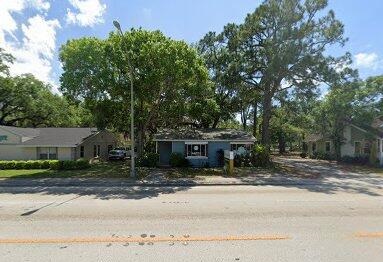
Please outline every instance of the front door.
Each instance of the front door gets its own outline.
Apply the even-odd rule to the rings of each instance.
[[[160,142],[162,141],[158,142],[158,152],[160,156],[160,165],[166,166],[170,165],[170,156],[172,152],[172,142]]]

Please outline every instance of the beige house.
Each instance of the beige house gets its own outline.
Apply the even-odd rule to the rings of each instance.
[[[376,152],[376,156],[382,166],[383,164],[383,118],[377,118],[374,122],[371,127],[360,127],[350,123],[344,128],[343,135],[344,140],[341,146],[341,157],[348,156],[354,157],[357,156],[369,156],[374,151]],[[311,157],[315,152],[328,154],[331,155],[335,154],[334,143],[330,137],[316,134],[311,134],[306,139],[308,153]]]
[[[47,159],[70,160],[75,160],[80,158],[89,159],[96,157],[107,159],[109,151],[116,147],[117,143],[115,135],[111,132],[106,130],[100,131],[94,128],[23,128],[4,126],[0,126],[0,160],[30,160]]]

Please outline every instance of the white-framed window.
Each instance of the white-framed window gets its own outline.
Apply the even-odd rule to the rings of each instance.
[[[57,159],[57,148],[55,147],[43,147],[39,148],[39,159],[44,160],[53,160]]]
[[[100,145],[94,145],[93,156],[96,157],[100,156],[100,150],[101,152],[100,148]]]
[[[325,151],[328,152],[326,153],[331,152],[331,141],[326,141],[325,144]]]
[[[187,142],[186,144],[185,142],[186,153],[186,157],[189,158],[207,158],[208,156],[208,144],[204,142]]]
[[[231,143],[231,151],[233,151],[238,154],[243,154],[252,150],[253,143]]]

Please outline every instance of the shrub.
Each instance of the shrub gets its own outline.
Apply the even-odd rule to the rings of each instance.
[[[77,166],[76,161],[67,160],[63,160],[65,161],[62,161],[62,165],[61,169],[66,170],[73,170],[77,169]]]
[[[77,169],[85,169],[90,167],[90,164],[88,160],[84,159],[79,159],[77,160],[76,161],[76,165]]]
[[[16,163],[15,161],[1,161],[1,163],[0,168],[3,169],[15,169]]]
[[[303,152],[300,154],[301,159],[302,158],[306,158],[307,157],[307,153]]]
[[[15,169],[21,170],[19,169],[25,169],[25,163],[27,162],[23,161],[14,161]]]
[[[253,148],[252,152],[252,156],[251,161],[253,166],[258,167],[263,167],[267,166],[271,163],[270,158],[270,153],[268,149],[265,146],[261,145],[255,145]]]
[[[56,160],[39,160],[17,161],[0,161],[0,169],[48,169],[59,170],[63,169],[67,170],[84,169],[89,167],[90,165],[88,161],[83,159],[80,159],[76,161],[68,160],[64,161]]]
[[[234,158],[234,166],[237,167],[248,167],[252,166],[252,158],[250,154],[241,154],[243,155],[236,154]]]
[[[170,157],[170,165],[173,167],[188,167],[189,165],[189,161],[185,158],[183,154],[179,153],[172,153]]]
[[[369,162],[369,157],[367,156],[358,156],[354,157],[350,156],[343,156],[340,161],[344,163],[351,164],[367,165]]]
[[[40,169],[49,169],[50,167],[50,161],[54,161],[52,160],[43,160],[45,161],[40,161]]]
[[[62,165],[62,161],[56,160],[50,160],[49,163],[49,168],[53,170],[57,170],[61,169]]]
[[[158,165],[159,159],[159,154],[155,153],[145,153],[139,158],[138,159],[138,166],[145,167],[155,167]]]
[[[38,161],[28,160],[30,161],[26,161],[25,164],[25,169],[41,169],[42,164],[41,166],[42,161]]]

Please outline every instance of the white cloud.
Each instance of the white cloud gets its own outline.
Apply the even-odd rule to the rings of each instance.
[[[103,16],[106,10],[106,4],[101,4],[100,0],[69,0],[70,3],[76,11],[74,11],[68,7],[67,12],[66,20],[68,24],[77,24],[81,26],[87,26],[91,27],[99,23],[103,23],[104,21]]]
[[[16,39],[14,32],[17,28],[17,24],[15,20],[13,19],[12,14],[13,13],[17,13],[21,12],[24,8],[24,1],[20,0],[9,1],[5,0],[0,0],[0,15],[1,19],[0,26],[0,45],[5,43],[5,35],[8,34],[13,38]]]
[[[38,12],[47,12],[50,8],[50,4],[44,0],[24,0],[8,1],[0,0],[0,17],[2,17],[2,23],[0,23],[0,47],[15,57],[15,61],[10,67],[10,71],[12,75],[17,75],[26,73],[30,73],[39,79],[45,82],[51,83],[57,92],[57,86],[52,77],[52,61],[56,47],[56,32],[60,27],[60,22],[56,19],[48,20],[45,14],[37,14],[29,18],[25,24],[19,25],[12,15],[15,13],[23,13],[24,9],[29,8]],[[14,35],[20,28],[22,37],[18,38]]]
[[[46,0],[29,0],[26,2],[28,2],[30,6],[38,10],[43,11],[48,11],[50,8],[50,3]]]
[[[375,70],[381,67],[383,63],[382,62],[377,54],[373,52],[374,53],[359,53],[355,55],[355,62],[357,67],[362,68],[372,69]]]

